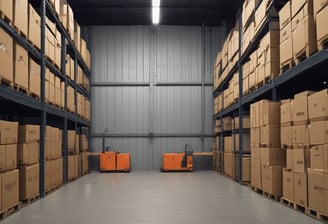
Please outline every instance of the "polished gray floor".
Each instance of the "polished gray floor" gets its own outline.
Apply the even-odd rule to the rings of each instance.
[[[242,186],[212,171],[201,171],[190,173],[162,173],[153,171],[136,171],[129,173],[92,173],[64,187],[43,199],[36,202],[22,209],[17,213],[4,220],[1,224],[56,224],[60,223],[71,224],[190,224],[230,224],[247,223],[251,224],[264,223],[312,224],[320,222],[277,203],[269,200],[252,191],[247,187]]]

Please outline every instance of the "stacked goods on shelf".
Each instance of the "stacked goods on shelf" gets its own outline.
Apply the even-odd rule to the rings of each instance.
[[[37,49],[41,49],[41,19],[39,15],[30,3],[29,5],[29,11],[28,30],[28,39]]]
[[[17,168],[17,154],[18,132],[18,122],[1,121],[0,122],[0,193],[2,193],[0,199],[0,211],[6,211],[12,208],[17,206],[19,203],[19,171]]]
[[[78,178],[79,174],[79,150],[79,143],[80,143],[79,139],[79,135],[76,134],[75,130],[68,130],[67,133],[67,150],[69,154],[68,157],[68,179],[71,180]]]
[[[10,84],[13,82],[14,78],[14,69],[13,71],[14,66],[14,62],[13,58],[14,54],[13,49],[14,51],[14,45],[12,37],[5,31],[1,28],[0,29],[0,43],[2,47],[0,53],[0,64],[1,68],[0,75],[2,81],[7,83]]]
[[[67,0],[61,0],[60,9],[60,18],[62,23],[64,27],[68,32],[69,35],[72,40],[74,40],[75,35],[74,34],[74,16],[73,11],[69,4],[65,1]]]
[[[219,85],[219,75],[221,71],[221,52],[218,52],[214,65],[214,69],[213,78],[214,82],[213,85],[213,89],[217,89]]]
[[[28,66],[29,58],[27,50],[17,43],[15,41],[14,46],[14,85],[23,90],[26,91],[28,90],[28,73],[29,69]]]
[[[252,150],[251,159],[251,186],[264,192],[270,195],[278,197],[282,195],[282,169],[286,163],[286,153],[284,149],[280,149],[280,102],[271,102],[267,100],[262,100],[251,105],[251,152]]]
[[[77,137],[79,138],[80,156],[80,176],[87,174],[89,171],[88,151],[88,140],[86,135],[85,134],[81,134]]]
[[[234,154],[233,144],[233,140],[232,135],[227,133],[227,132],[231,132],[233,127],[232,118],[230,117],[225,117],[221,120],[223,120],[222,125],[220,122],[219,125],[219,131],[221,134],[220,138],[223,138],[223,143],[224,151],[223,155],[224,161],[224,173],[228,176],[234,179],[235,177],[234,167],[235,167],[234,161],[234,157],[233,152]],[[228,134],[223,134],[223,132],[224,132]]]
[[[310,126],[310,143],[311,147],[310,152],[310,167],[308,170],[308,210],[310,215],[314,215],[318,217],[320,214],[326,217],[328,216],[328,194],[327,190],[328,184],[328,115],[328,90],[326,89],[319,92],[313,94],[308,97],[309,114]]]
[[[80,159],[79,155],[68,155],[68,180],[71,181],[72,181],[79,177],[79,159]]]
[[[316,27],[317,43],[318,49],[321,50],[325,48],[327,48],[328,36],[328,30],[326,24],[326,23],[328,19],[328,1],[326,0],[314,0],[313,2],[314,14],[314,18]]]
[[[62,145],[62,130],[54,127],[48,126],[46,126],[45,139],[45,175],[44,179],[45,183],[44,182],[45,189],[46,191],[50,191],[61,185],[63,181],[63,170]]]
[[[74,61],[70,55],[66,55],[66,74],[71,80],[75,80],[74,73],[74,69],[75,65]]]
[[[305,58],[308,58],[312,54],[317,51],[316,40],[316,36],[313,11],[313,0],[309,0],[305,1],[291,1],[291,14],[292,30],[292,34],[293,52],[294,62],[297,64]]]
[[[39,195],[39,147],[40,129],[40,125],[20,125],[18,130],[18,146],[17,159],[19,167],[19,200],[24,202],[28,202],[28,200],[37,198]]]
[[[28,0],[14,0],[14,21],[14,25],[15,29],[19,31],[19,32],[22,36],[27,37],[28,31]]]
[[[67,107],[68,111],[73,112],[71,113],[75,113],[75,107],[76,103],[75,105],[74,89],[72,86],[68,85],[67,88]]]
[[[316,36],[316,29],[314,21],[314,11],[313,0],[309,0],[305,1],[288,1],[283,8],[279,11],[280,23],[280,68],[282,72],[287,69],[291,67],[295,63],[297,64],[312,54],[317,51]],[[319,5],[321,3],[314,3]]]
[[[28,81],[28,90],[32,93],[30,94],[38,99],[40,99],[41,87],[40,69],[40,65],[30,57],[29,59],[28,68],[29,66]]]

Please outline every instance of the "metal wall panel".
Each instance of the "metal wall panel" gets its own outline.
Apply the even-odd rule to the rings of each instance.
[[[225,27],[213,28],[208,28],[204,31],[202,27],[174,26],[159,26],[155,28],[151,26],[93,26],[91,29],[92,83],[116,83],[125,84],[149,83],[149,86],[131,86],[103,87],[95,86],[91,87],[92,99],[92,133],[97,134],[103,133],[107,127],[109,134],[147,134],[151,132],[155,134],[171,134],[202,133],[202,110],[204,114],[204,133],[209,134],[213,132],[213,119],[212,86],[205,86],[204,102],[202,105],[202,86],[157,86],[158,83],[169,82],[177,83],[182,82],[201,83],[203,74],[205,82],[213,82],[213,65],[218,50],[226,34]],[[183,138],[179,137],[169,138],[105,138],[116,150],[124,152],[131,152],[133,169],[145,170],[150,169],[160,169],[162,152],[183,152],[185,143],[191,144],[195,151],[210,151],[212,139],[208,138],[201,139],[193,137]],[[210,168],[209,158],[195,158],[195,169],[206,169]],[[92,138],[92,151],[101,151],[101,138]]]

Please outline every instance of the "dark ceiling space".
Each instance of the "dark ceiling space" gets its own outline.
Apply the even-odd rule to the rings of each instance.
[[[152,23],[151,10],[151,0],[68,0],[74,11],[76,20],[82,25],[149,25]],[[230,23],[234,21],[238,10],[242,5],[242,0],[161,0],[160,19],[160,24],[165,25],[195,25],[218,26],[224,21]]]

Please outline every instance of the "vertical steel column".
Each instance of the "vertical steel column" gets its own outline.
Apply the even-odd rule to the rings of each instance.
[[[206,58],[206,30],[204,22],[202,25],[202,48],[202,52],[201,75],[201,139],[200,137],[201,145],[201,151],[203,151],[205,147],[204,139],[205,125],[205,82],[205,76],[206,68],[205,70]]]
[[[78,65],[77,52],[74,52],[74,82],[78,87],[77,83],[78,67]],[[74,88],[74,96],[75,116],[77,116],[77,88]],[[77,120],[75,117],[74,123],[75,121],[74,125],[75,123],[75,127],[74,129],[76,133],[77,127]]]
[[[239,106],[239,181],[241,185],[243,181],[243,168],[242,170],[243,164],[243,138],[243,105],[242,101],[243,95],[243,70],[240,59],[241,59],[242,39],[242,19],[241,14],[240,12],[239,19],[239,48],[238,53],[239,61],[238,59],[239,79],[239,98],[238,102]]]
[[[277,93],[276,86],[273,86],[272,91],[272,99],[273,101],[277,101]]]
[[[223,116],[221,112],[220,115],[220,123],[221,127],[220,132],[220,142],[221,158],[221,172],[224,173],[224,136],[223,131],[224,133]],[[224,106],[224,99],[222,95],[223,93],[223,87],[221,87],[220,92],[221,97],[222,96],[221,103],[221,107],[223,110]],[[222,73],[222,68],[221,71]]]
[[[43,106],[43,108],[40,115],[41,119],[40,132],[40,162],[39,160],[40,168],[40,184],[39,182],[40,188],[40,196],[41,198],[45,196],[45,187],[44,183],[45,175],[45,138],[46,124],[47,116],[46,112],[45,95],[45,74],[46,70],[45,51],[45,41],[46,35],[45,37],[46,15],[46,0],[41,0],[41,10],[40,8],[41,16],[41,60],[40,58],[41,69],[40,73],[41,77],[41,102]]]
[[[156,26],[153,26],[151,29],[152,34],[150,40],[150,46],[149,53],[150,57],[149,72],[149,80],[150,84],[149,89],[149,137],[150,135],[149,141],[149,145],[151,157],[150,162],[151,160],[151,168],[153,169],[153,164],[154,157],[153,159],[154,154],[153,150],[154,150],[153,140],[154,140],[152,137],[154,133],[154,86],[155,80],[157,80],[157,34]],[[148,155],[144,155],[146,159]]]
[[[65,77],[64,81],[65,85],[64,94],[64,127],[62,133],[62,146],[63,166],[63,180],[64,184],[66,184],[68,180],[67,173],[68,167],[67,152],[66,148],[67,150],[67,85],[68,85],[66,69],[66,40],[65,35],[62,34],[61,37],[62,44],[61,53],[61,71],[62,73]]]

